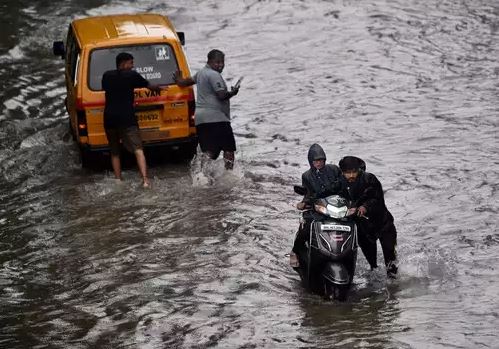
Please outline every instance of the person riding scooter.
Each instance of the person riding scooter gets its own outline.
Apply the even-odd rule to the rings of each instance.
[[[318,144],[314,144],[309,148],[308,155],[308,161],[311,168],[302,174],[302,185],[307,191],[302,201],[297,204],[297,208],[302,210],[313,205],[315,199],[323,198],[338,193],[342,187],[340,182],[341,172],[337,165],[329,164],[325,165],[326,155],[322,147]],[[295,239],[294,244],[290,258],[290,265],[296,268],[299,264],[297,254],[299,249],[304,247],[304,243],[308,240],[310,232],[310,223],[313,221],[315,212],[311,211],[304,214],[304,221],[300,226]]]
[[[342,172],[343,189],[341,195],[350,201],[350,207],[357,207],[357,215],[368,219],[358,219],[359,239],[359,245],[372,269],[377,268],[377,247],[376,240],[379,239],[382,247],[387,274],[390,277],[395,278],[398,270],[396,263],[396,250],[397,232],[394,223],[394,218],[387,208],[385,204],[384,196],[382,186],[376,176],[365,171],[365,162],[360,158],[353,156],[346,156],[340,160],[339,165]]]

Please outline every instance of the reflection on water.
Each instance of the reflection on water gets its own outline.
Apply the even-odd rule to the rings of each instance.
[[[176,4],[153,1],[6,1],[0,3],[0,86],[3,92],[0,98],[0,348],[107,348],[293,348],[494,348],[498,322],[496,256],[499,252],[498,209],[497,68],[499,8],[492,0],[464,2],[366,0],[361,2],[301,1],[275,2],[247,1],[221,2],[193,0]],[[204,66],[208,49],[216,47],[226,52],[225,76],[229,84],[245,75],[240,92],[232,101],[233,127],[237,140],[236,169],[226,173],[221,159],[203,164],[198,156],[189,164],[161,161],[151,165],[152,189],[143,191],[135,166],[124,171],[125,182],[117,184],[109,170],[81,171],[77,151],[69,135],[64,104],[63,63],[51,55],[51,42],[63,38],[71,17],[141,11],[168,13],[179,30],[186,32],[186,50],[193,72]],[[306,152],[311,143],[321,143],[331,163],[348,154],[360,156],[383,183],[387,205],[395,217],[399,235],[400,278],[388,283],[382,269],[371,273],[361,255],[351,296],[345,304],[327,302],[305,291],[286,260],[299,220],[294,204],[299,199],[291,190],[307,167]]]

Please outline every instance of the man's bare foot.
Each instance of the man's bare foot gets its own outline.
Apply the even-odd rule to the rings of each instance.
[[[143,182],[143,186],[144,188],[148,188],[150,187],[150,183],[146,178]]]

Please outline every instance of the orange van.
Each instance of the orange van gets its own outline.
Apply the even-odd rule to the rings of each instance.
[[[183,48],[184,42],[184,33],[176,32],[170,20],[163,15],[146,13],[88,17],[72,21],[69,27],[65,44],[62,40],[54,42],[53,47],[54,54],[65,59],[65,78],[67,93],[65,101],[71,132],[80,149],[82,167],[90,166],[92,153],[110,150],[103,126],[103,113],[105,102],[105,95],[100,84],[104,71],[116,69],[115,56],[121,52],[127,52],[133,55],[135,70],[152,83],[161,86],[162,91],[158,93],[145,89],[135,89],[135,109],[143,142],[145,149],[156,148],[173,147],[187,158],[192,158],[196,151],[197,141],[194,119],[195,104],[193,87],[178,87],[173,80],[174,71],[181,71],[183,76],[191,76]]]

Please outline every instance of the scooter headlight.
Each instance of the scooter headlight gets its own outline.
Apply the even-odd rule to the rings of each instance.
[[[328,204],[327,207],[328,215],[332,217],[333,218],[337,218],[337,219],[345,217],[347,213],[348,209],[346,206],[336,207]]]
[[[325,206],[318,204],[315,205],[315,210],[320,213],[327,216],[338,219],[346,216],[348,210],[346,206],[337,207],[332,205],[328,204]]]

